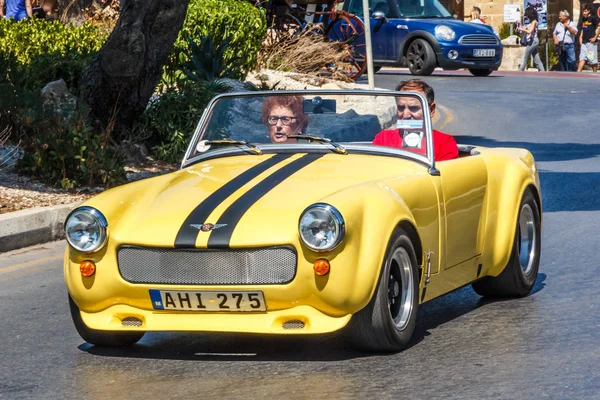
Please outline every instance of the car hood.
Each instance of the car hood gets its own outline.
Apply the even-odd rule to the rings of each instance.
[[[477,24],[461,21],[454,19],[407,19],[407,23],[411,31],[420,29],[428,31],[434,34],[435,26],[442,25],[448,26],[454,30],[457,34],[459,36],[466,34],[489,34],[494,35],[493,29],[490,26],[482,24]]]
[[[108,219],[110,240],[117,245],[125,244],[164,247],[250,247],[292,243],[296,240],[298,220],[303,210],[314,202],[327,201],[327,197],[348,188],[393,176],[410,178],[416,175],[426,175],[427,168],[411,160],[393,157],[352,154],[348,155],[303,153],[298,154],[224,157],[205,161],[173,173],[116,188],[97,196],[85,203],[100,210]],[[359,202],[359,199],[346,198],[345,203]]]

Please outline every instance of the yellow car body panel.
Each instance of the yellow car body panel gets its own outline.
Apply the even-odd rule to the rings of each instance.
[[[64,270],[68,291],[80,310],[83,322],[91,329],[114,331],[219,331],[273,333],[321,333],[335,331],[345,326],[353,315],[368,304],[375,292],[390,235],[398,225],[412,228],[416,234],[413,238],[421,273],[419,297],[422,303],[487,275],[497,276],[506,264],[511,250],[520,198],[526,187],[532,187],[539,198],[539,182],[533,159],[526,150],[502,150],[478,148],[481,153],[439,163],[440,176],[429,174],[427,166],[405,158],[362,154],[343,155],[332,153],[315,155],[299,153],[284,157],[210,205],[206,218],[196,224],[217,223],[231,213],[241,213],[235,222],[224,228],[185,237],[196,249],[290,247],[297,253],[296,275],[289,283],[264,285],[189,285],[130,283],[118,272],[117,251],[122,246],[138,246],[146,248],[175,249],[191,213],[218,191],[252,168],[277,156],[272,154],[231,156],[206,160],[173,173],[133,183],[104,192],[82,204],[98,209],[107,218],[109,235],[106,245],[96,253],[84,254],[67,247]],[[267,312],[242,313],[165,311],[154,310],[149,289],[200,291],[262,291],[267,307]],[[305,207],[318,202],[331,204],[344,216],[347,233],[339,246],[328,252],[315,252],[302,244],[298,231],[299,218]],[[313,157],[311,161],[268,189],[261,190],[262,185],[292,163],[301,162],[305,157]],[[319,258],[330,260],[331,270],[325,277],[314,274],[313,263]],[[79,265],[84,259],[96,263],[96,273],[90,277],[81,276]],[[302,321],[306,327],[300,330],[285,330],[282,324],[294,320]],[[139,327],[123,326],[122,320],[133,316],[143,322]]]

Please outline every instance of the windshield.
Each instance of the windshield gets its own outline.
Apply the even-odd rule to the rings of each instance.
[[[445,7],[437,0],[369,0],[369,15],[376,11],[383,12],[387,18],[451,18],[451,15]],[[363,0],[350,0],[348,7],[348,11],[361,17],[363,16]]]
[[[214,99],[205,112],[197,128],[182,165],[205,158],[233,152],[241,154],[254,155],[282,151],[329,151],[343,155],[351,153],[360,147],[360,152],[386,152],[392,155],[416,155],[426,162],[430,159],[426,139],[431,133],[429,113],[423,113],[428,107],[423,97],[411,92],[380,92],[376,95],[367,95],[358,91],[297,91],[293,92],[277,91],[222,95]],[[392,135],[394,142],[385,141],[387,146],[372,144],[379,134]]]

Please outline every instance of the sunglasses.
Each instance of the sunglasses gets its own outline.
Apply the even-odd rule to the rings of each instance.
[[[397,108],[400,113],[403,113],[407,107],[411,113],[416,113],[420,111],[421,111],[421,106],[419,105],[408,106],[408,107],[404,105],[397,105]]]
[[[267,121],[269,125],[276,125],[280,120],[283,126],[288,126],[294,123],[296,119],[297,121],[297,117],[281,116],[267,116]]]

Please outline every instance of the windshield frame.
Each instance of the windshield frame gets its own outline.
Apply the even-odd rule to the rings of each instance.
[[[388,97],[407,96],[418,98],[425,110],[429,110],[429,105],[425,96],[421,93],[408,91],[370,90],[353,89],[349,90],[324,90],[293,90],[259,91],[226,93],[215,96],[208,104],[196,127],[181,163],[181,169],[205,160],[230,156],[245,155],[253,156],[247,150],[239,146],[233,146],[216,149],[210,152],[192,156],[203,131],[207,128],[216,106],[219,102],[233,98],[256,97],[285,96],[295,95],[302,96],[324,96],[347,95],[374,96],[384,96]],[[426,156],[417,153],[392,147],[380,146],[359,142],[341,142],[350,154],[365,154],[407,158],[429,167],[429,173],[433,175],[439,174],[435,166],[433,143],[433,131],[431,117],[429,112],[423,112],[423,127],[426,137]],[[313,144],[262,144],[258,146],[264,154],[280,153],[323,152],[331,153],[331,146],[317,146]]]

